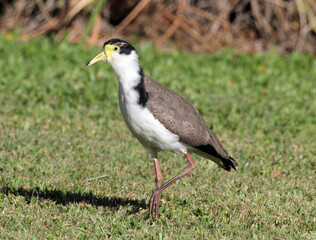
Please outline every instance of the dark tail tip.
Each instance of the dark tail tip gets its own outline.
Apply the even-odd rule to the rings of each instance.
[[[231,171],[231,169],[232,167],[235,171],[237,166],[238,166],[237,162],[233,158],[229,156],[229,158],[227,159],[222,159],[223,162],[225,166],[225,170],[230,171]]]

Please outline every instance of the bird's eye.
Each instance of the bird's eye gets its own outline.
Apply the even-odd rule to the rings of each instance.
[[[115,46],[114,51],[118,51],[118,47],[116,47]]]

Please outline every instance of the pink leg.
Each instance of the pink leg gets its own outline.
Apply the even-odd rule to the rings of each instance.
[[[155,167],[156,177],[155,179],[156,183],[156,189],[160,188],[161,186],[162,178],[162,174],[158,163],[158,159],[157,158],[153,158],[154,163]],[[156,208],[156,216],[158,215],[159,217],[159,212],[158,213],[157,211],[159,211],[159,208],[160,207]],[[158,206],[159,204],[160,196],[158,196],[157,203],[158,201]]]
[[[196,164],[195,163],[192,159],[188,153],[185,154],[189,162],[189,167],[185,170],[161,186],[158,187],[158,179],[157,168],[159,173],[160,171],[160,176],[161,176],[159,184],[161,184],[162,175],[161,174],[158,164],[158,160],[155,161],[155,158],[154,161],[154,162],[156,170],[156,176],[157,182],[156,180],[157,187],[158,188],[154,191],[150,200],[149,210],[149,214],[150,216],[153,212],[154,208],[157,210],[155,212],[156,218],[159,218],[159,201],[161,192],[167,188],[169,186],[192,171],[196,168]]]
[[[154,163],[155,167],[156,177],[155,179],[156,183],[156,188],[160,188],[162,180],[162,174],[160,170],[159,163],[158,165],[158,160],[157,158],[153,158]]]

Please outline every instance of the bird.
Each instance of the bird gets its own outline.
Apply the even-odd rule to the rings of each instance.
[[[175,182],[191,172],[196,168],[196,164],[189,154],[193,153],[213,161],[222,168],[228,171],[237,167],[237,162],[227,152],[219,140],[208,127],[206,123],[194,106],[185,98],[160,84],[146,75],[140,65],[139,57],[135,49],[131,44],[124,40],[114,38],[105,42],[103,46],[103,51],[87,63],[87,67],[92,65],[100,61],[106,62],[110,64],[117,76],[119,88],[118,92],[119,104],[122,115],[127,126],[130,131],[150,154],[154,164],[156,176],[155,175],[156,188],[153,192],[149,202],[149,216],[154,215],[158,220],[159,216],[159,202],[161,193],[168,187]],[[184,171],[162,184],[162,175],[158,161],[158,152],[169,151],[178,154],[184,154],[190,164]]]

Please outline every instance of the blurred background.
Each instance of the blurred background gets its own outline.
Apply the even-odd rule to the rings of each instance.
[[[105,40],[114,37],[118,37],[130,40],[137,38],[138,40],[149,39],[158,47],[172,45],[185,51],[194,52],[213,52],[219,49],[230,47],[236,52],[244,52],[248,53],[263,52],[273,48],[279,53],[288,53],[296,50],[312,54],[316,54],[316,0],[310,0],[177,0],[79,0],[1,0],[0,5],[0,31],[7,33],[7,38],[11,38],[11,32],[15,29],[19,29],[19,34],[22,39],[29,40],[39,35],[50,36],[54,35],[59,40],[66,39],[71,42],[98,45],[102,45]]]

